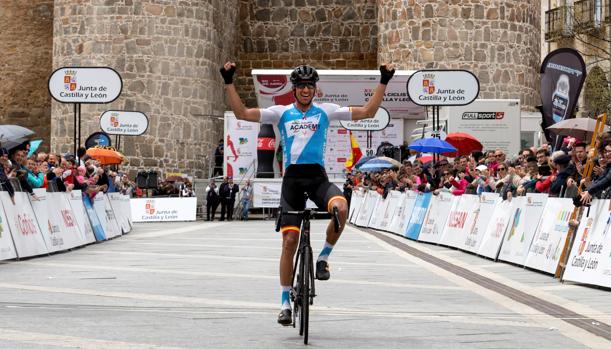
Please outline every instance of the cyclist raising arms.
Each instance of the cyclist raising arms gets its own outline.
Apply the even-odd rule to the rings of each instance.
[[[335,104],[327,103],[318,104],[313,102],[319,77],[315,69],[307,65],[301,65],[295,68],[290,77],[296,103],[285,106],[274,106],[265,109],[255,108],[246,108],[242,102],[233,83],[233,78],[236,68],[235,62],[226,62],[220,71],[225,83],[225,88],[229,105],[238,119],[254,122],[277,124],[284,145],[285,173],[283,177],[281,196],[281,211],[299,211],[305,208],[304,191],[319,208],[325,208],[330,214],[335,206],[339,212],[340,232],[336,232],[332,221],[326,229],[326,242],[316,262],[316,278],[320,280],[328,280],[330,276],[327,260],[345,225],[348,211],[348,205],[339,188],[329,182],[324,167],[324,152],[327,131],[332,120],[359,120],[373,117],[381,104],[387,84],[393,76],[395,71],[392,64],[380,66],[381,78],[371,99],[363,107],[341,107]],[[298,243],[301,217],[284,214],[281,219],[281,229],[283,240],[282,254],[280,260],[280,283],[282,287],[281,310],[277,322],[288,327],[292,322],[292,318],[289,293],[292,287],[293,259]]]

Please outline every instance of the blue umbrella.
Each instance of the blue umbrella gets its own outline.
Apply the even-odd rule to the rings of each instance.
[[[411,143],[407,148],[421,152],[428,152],[437,154],[453,152],[456,152],[456,148],[447,142],[434,137],[432,138],[425,138],[419,139]]]
[[[359,169],[363,164],[372,159],[376,157],[372,156],[364,156],[354,165],[354,169]]]
[[[36,152],[43,141],[44,140],[32,140],[34,141],[30,141],[30,149],[27,157],[29,158],[30,157]]]
[[[381,169],[393,168],[398,169],[401,164],[397,161],[393,159],[385,157],[374,158],[369,160],[362,165],[359,170],[366,172],[375,172],[383,170]]]

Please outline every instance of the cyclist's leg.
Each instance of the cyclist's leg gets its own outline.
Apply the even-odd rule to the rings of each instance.
[[[327,280],[330,276],[328,265],[328,259],[344,228],[348,212],[348,206],[346,200],[337,186],[329,182],[326,176],[318,180],[318,186],[314,192],[310,195],[313,201],[321,208],[326,208],[328,212],[332,213],[334,206],[338,211],[338,217],[340,222],[339,231],[336,232],[333,220],[330,221],[326,230],[326,241],[317,259],[316,265],[317,269],[316,274],[317,278],[321,280]]]
[[[294,256],[298,245],[301,220],[301,216],[291,215],[281,215],[281,230],[283,242],[279,268],[280,276],[280,282],[282,290],[281,302],[281,311],[278,317],[278,322],[284,325],[290,325],[292,321],[290,310],[290,303],[289,292],[292,287],[293,263]],[[292,177],[285,177],[283,180],[281,196],[281,208],[283,212],[288,211],[296,211],[305,209],[304,191],[299,184],[299,180]]]

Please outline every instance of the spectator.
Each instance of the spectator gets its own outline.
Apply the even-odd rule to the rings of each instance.
[[[206,203],[207,221],[213,221],[219,202],[219,194],[214,179],[211,179],[209,184],[206,188]]]
[[[239,192],[239,186],[233,182],[233,181],[232,177],[228,177],[228,185],[230,189],[230,194],[229,199],[227,203],[227,217],[228,221],[232,221],[233,219],[233,215],[235,207],[235,202]]]
[[[240,219],[240,220],[248,221],[248,216],[250,205],[253,199],[253,189],[250,180],[247,180],[245,185],[242,188],[240,192],[240,204],[242,209]]]
[[[601,146],[601,153],[602,157],[601,159],[605,164],[605,168],[599,179],[593,182],[588,186],[586,191],[582,192],[580,199],[581,203],[586,205],[590,203],[593,197],[601,197],[601,193],[606,190],[608,192],[611,185],[611,142],[607,142],[604,146]]]
[[[555,197],[560,197],[564,194],[564,190],[566,190],[569,177],[573,176],[574,172],[574,167],[570,165],[571,157],[562,151],[557,151],[552,154],[552,162],[557,171],[556,175],[551,182],[549,194]]]
[[[8,159],[8,153],[5,148],[0,148],[0,188],[4,191],[8,192],[9,195],[13,204],[15,204],[14,195],[14,189],[9,180],[9,176],[13,175],[9,160]],[[9,171],[8,173],[5,171]]]
[[[228,203],[231,198],[231,188],[229,185],[229,181],[227,176],[226,175],[223,179],[223,183],[220,185],[218,193],[219,195],[221,207],[221,216],[220,221],[224,221],[225,220],[225,216],[227,212],[227,207]]]
[[[40,165],[39,167],[34,159],[28,159],[27,162],[27,181],[31,188],[42,188],[44,183],[44,173],[40,171]]]

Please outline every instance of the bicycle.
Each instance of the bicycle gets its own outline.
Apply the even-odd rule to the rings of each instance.
[[[294,285],[290,296],[293,303],[293,326],[295,329],[297,317],[299,317],[299,334],[304,337],[304,344],[308,345],[309,315],[309,306],[313,305],[313,301],[315,296],[315,286],[314,282],[315,278],[313,262],[313,254],[310,242],[310,218],[317,214],[328,214],[325,212],[317,212],[310,209],[306,209],[302,211],[291,211],[281,212],[278,218],[276,229],[278,232],[280,228],[281,215],[288,214],[302,216],[302,221],[299,242],[293,269],[292,284]],[[334,206],[332,215],[335,231],[339,232],[340,223],[338,215],[338,210]]]

